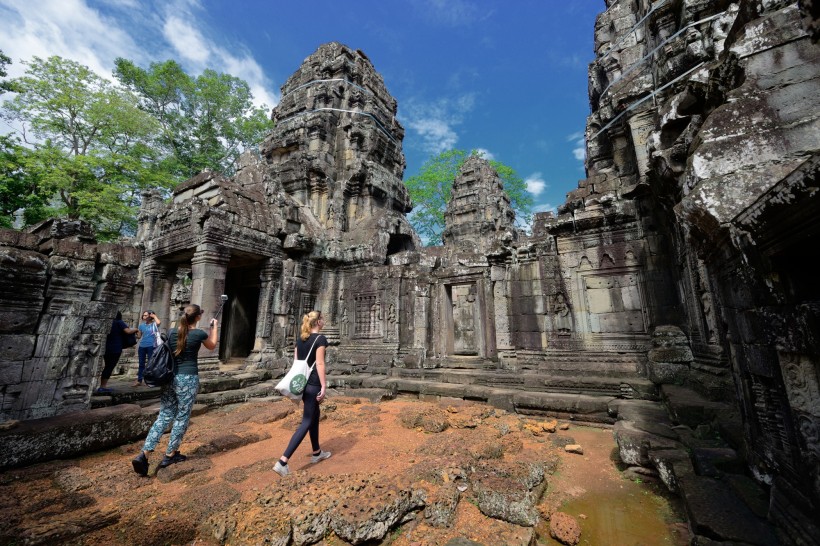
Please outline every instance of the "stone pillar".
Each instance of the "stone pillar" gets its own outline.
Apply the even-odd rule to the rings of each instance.
[[[500,266],[492,266],[490,276],[493,294],[493,304],[495,328],[496,344],[501,365],[504,369],[510,366],[515,367],[514,361],[515,355],[512,341],[509,311],[508,291],[505,268]]]
[[[178,311],[170,309],[171,293],[173,285],[176,279],[176,265],[160,263],[148,258],[143,264],[143,280],[144,286],[143,290],[141,308],[136,318],[136,323],[140,323],[142,311],[153,310],[161,321],[162,330],[167,330],[171,322],[177,319]]]
[[[258,361],[262,360],[262,351],[267,347],[271,347],[274,341],[273,331],[274,311],[273,304],[278,286],[278,280],[281,276],[282,268],[281,260],[270,258],[262,267],[259,274],[260,282],[259,298],[254,346],[249,360]]]
[[[647,151],[647,144],[649,136],[655,127],[656,119],[656,113],[654,109],[648,109],[630,117],[628,122],[631,134],[635,155],[639,180],[643,181],[649,169],[649,159]]]
[[[426,349],[428,341],[428,323],[429,325],[428,311],[430,303],[430,293],[431,287],[428,285],[420,285],[414,289],[413,315],[413,347],[419,349]]]
[[[208,331],[210,321],[215,315],[221,306],[221,295],[225,293],[225,283],[227,271],[227,267],[230,257],[229,251],[223,247],[211,244],[200,244],[197,248],[191,263],[192,269],[192,280],[191,303],[200,305],[204,312],[199,324],[200,329]],[[218,361],[219,349],[219,343],[213,350],[202,348],[199,355],[200,363],[207,363],[214,364]]]

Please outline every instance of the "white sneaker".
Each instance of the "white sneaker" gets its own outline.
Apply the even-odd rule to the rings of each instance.
[[[287,476],[289,473],[289,469],[287,465],[286,464],[282,465],[281,461],[277,461],[273,469],[276,473],[283,477]]]
[[[311,456],[311,463],[317,463],[323,460],[327,459],[331,457],[332,453],[328,451],[320,451],[320,454]]]

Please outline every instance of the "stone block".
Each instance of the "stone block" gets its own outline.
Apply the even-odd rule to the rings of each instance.
[[[678,474],[681,474],[681,469],[689,468],[688,473],[694,473],[688,453],[684,450],[680,449],[660,449],[649,451],[648,456],[651,463],[656,469],[661,480],[670,492],[676,493],[679,491],[678,478]]]
[[[20,334],[0,334],[0,352],[4,361],[24,360],[33,357],[34,351],[36,337],[32,335]]]
[[[756,516],[742,500],[735,495],[727,484],[713,478],[693,475],[688,475],[679,480],[680,489],[692,531],[696,534],[715,538],[720,541],[729,541],[766,546],[779,544],[770,524]]]
[[[642,430],[630,421],[618,420],[613,427],[613,434],[617,443],[621,460],[628,465],[651,466],[649,455],[650,450],[679,449],[683,447],[678,441]]]
[[[157,414],[134,405],[120,405],[107,408],[103,408],[41,419],[35,419],[22,422],[16,427],[7,431],[0,431],[0,469],[4,469],[21,466],[52,459],[73,457],[81,454],[109,448],[123,444],[145,435]]]

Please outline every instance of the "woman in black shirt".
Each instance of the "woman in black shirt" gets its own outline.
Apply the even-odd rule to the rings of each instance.
[[[300,425],[293,435],[284,453],[274,467],[274,471],[285,477],[289,472],[288,461],[308,432],[313,450],[310,462],[317,463],[331,456],[331,452],[321,450],[319,440],[320,403],[324,400],[326,393],[326,378],[325,351],[328,344],[327,338],[319,333],[325,324],[320,311],[315,310],[303,316],[300,335],[297,340],[293,359],[308,360],[308,365],[314,367],[310,374],[302,397],[304,408],[303,418]]]

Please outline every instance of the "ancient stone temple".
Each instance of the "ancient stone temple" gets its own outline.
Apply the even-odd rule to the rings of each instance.
[[[704,539],[769,545],[776,538],[786,544],[818,544],[820,499],[820,299],[808,261],[820,235],[818,177],[820,138],[820,58],[812,9],[793,1],[608,0],[595,28],[595,59],[589,67],[590,116],[587,121],[587,174],[556,213],[537,213],[529,235],[515,229],[514,214],[497,174],[485,160],[471,156],[454,181],[441,247],[423,247],[405,216],[413,209],[404,184],[403,128],[396,118],[398,104],[365,54],[334,42],[320,46],[283,85],[281,102],[271,113],[276,127],[258,147],[245,153],[233,178],[206,171],[176,187],[169,203],[154,192],[144,195],[135,245],[104,245],[42,226],[31,233],[1,232],[2,271],[2,419],[48,416],[87,407],[105,328],[116,310],[155,309],[166,325],[175,321],[179,304],[189,301],[203,305],[205,322],[219,311],[222,294],[228,296],[218,348],[204,354],[204,370],[229,362],[278,376],[286,369],[301,315],[320,308],[327,319],[331,387],[340,390],[480,400],[513,411],[612,424],[622,460],[656,470],[669,488],[685,496],[692,533]],[[756,512],[738,503],[736,525],[716,520],[701,498],[736,499],[737,483],[768,498]],[[729,476],[718,467],[716,452],[747,470]]]

